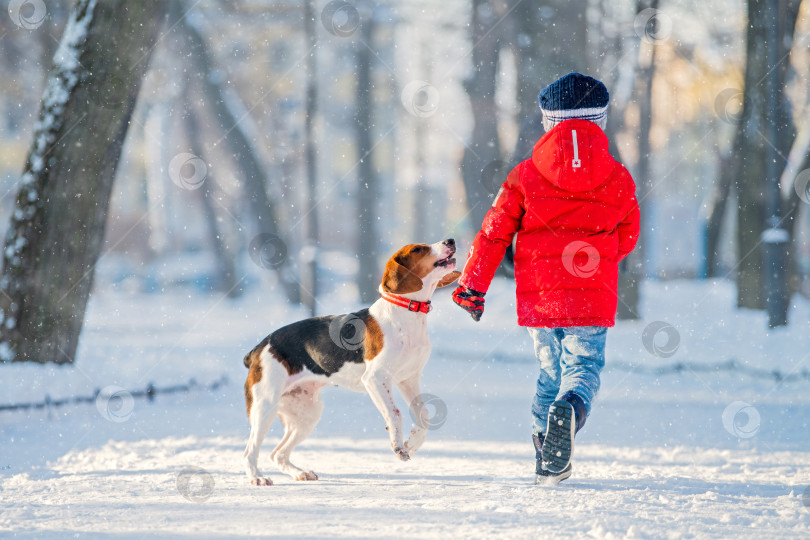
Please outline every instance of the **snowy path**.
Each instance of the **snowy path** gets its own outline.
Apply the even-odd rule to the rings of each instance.
[[[152,402],[137,400],[122,422],[107,421],[93,405],[0,413],[0,537],[65,538],[138,538],[154,536],[221,538],[245,536],[288,537],[536,538],[541,537],[647,538],[810,538],[810,381],[783,382],[721,370],[674,369],[679,362],[714,366],[733,358],[739,365],[797,374],[808,368],[810,304],[801,301],[792,312],[794,325],[765,337],[763,314],[731,310],[732,292],[728,283],[646,284],[645,321],[619,324],[608,336],[608,362],[599,399],[588,424],[577,440],[573,477],[556,489],[531,485],[533,464],[528,432],[528,406],[536,375],[527,334],[513,326],[507,283],[497,283],[486,316],[478,327],[439,296],[432,324],[434,354],[424,376],[423,390],[439,397],[447,408],[446,420],[410,463],[400,463],[388,449],[381,419],[366,396],[338,389],[325,392],[326,412],[315,432],[293,455],[293,460],[321,474],[319,482],[296,483],[276,473],[265,459],[281,431],[274,425],[259,463],[277,484],[266,489],[247,485],[240,461],[248,429],[243,407],[241,355],[271,328],[299,314],[248,298],[233,304],[165,296],[131,296],[113,292],[94,300],[75,368],[0,366],[0,403],[82,394],[114,384],[127,388],[182,383],[193,377],[205,384],[226,374],[231,382],[217,391],[159,396]],[[665,320],[678,329],[679,345],[671,358],[655,357],[645,349],[641,336],[650,321]],[[203,469],[191,476],[188,467]]]
[[[410,464],[399,463],[387,453],[384,439],[359,441],[343,438],[313,439],[296,455],[300,463],[321,463],[322,479],[315,483],[298,483],[276,475],[276,485],[264,490],[247,485],[238,465],[243,443],[242,439],[189,437],[107,444],[89,451],[72,453],[58,460],[46,476],[18,476],[4,484],[4,513],[0,525],[35,532],[37,536],[65,537],[74,533],[104,533],[119,537],[137,537],[151,533],[222,537],[239,534],[275,537],[369,537],[487,538],[506,533],[511,537],[529,538],[544,535],[647,538],[724,537],[782,537],[807,535],[808,515],[791,485],[810,476],[810,458],[805,454],[800,464],[790,452],[760,457],[744,451],[701,450],[683,447],[650,450],[584,445],[578,449],[575,479],[557,488],[534,487],[525,472],[531,467],[523,443],[435,442]],[[177,472],[192,464],[209,471],[213,484],[209,499],[189,503],[177,493]],[[192,494],[207,495],[202,481],[188,485]]]

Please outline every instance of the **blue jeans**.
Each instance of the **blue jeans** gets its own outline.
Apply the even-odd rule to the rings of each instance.
[[[600,373],[605,363],[605,347],[607,328],[596,326],[582,327],[542,328],[527,328],[534,342],[535,353],[540,365],[540,373],[538,378],[536,394],[532,403],[533,426],[533,434],[544,435],[546,431],[549,406],[571,390],[582,399],[589,414],[591,408],[591,404],[600,387]]]

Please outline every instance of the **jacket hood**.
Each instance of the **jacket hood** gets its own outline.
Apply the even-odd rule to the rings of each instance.
[[[608,151],[608,139],[602,130],[592,121],[580,119],[572,119],[561,122],[548,132],[535,144],[531,159],[540,174],[550,182],[561,189],[572,192],[589,191],[604,183],[610,176],[617,164]]]

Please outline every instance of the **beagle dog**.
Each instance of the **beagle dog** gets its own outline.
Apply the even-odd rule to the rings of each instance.
[[[323,409],[320,393],[323,387],[333,385],[367,393],[384,418],[394,453],[405,462],[423,444],[430,424],[429,413],[423,403],[420,390],[420,377],[431,351],[426,323],[432,295],[436,288],[450,285],[461,275],[455,268],[455,243],[452,238],[431,245],[411,244],[402,248],[388,260],[380,287],[381,298],[366,309],[344,315],[309,318],[278,329],[262,340],[243,360],[249,371],[245,385],[247,412],[251,428],[243,458],[248,478],[253,485],[273,485],[269,478],[260,474],[257,464],[260,447],[274,419],[279,417],[284,427],[284,436],[269,456],[280,470],[297,480],[318,480],[314,472],[297,467],[290,460],[291,451],[311,433],[319,420]],[[402,416],[394,398],[393,389],[397,387],[409,406],[416,422],[407,441],[403,441]]]

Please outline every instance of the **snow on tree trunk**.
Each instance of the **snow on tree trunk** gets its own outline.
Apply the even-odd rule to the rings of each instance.
[[[101,251],[112,183],[140,86],[156,41],[165,7],[163,0],[143,0],[138,2],[78,0],[71,14],[55,56],[42,99],[42,107],[25,167],[5,243],[0,291],[0,360],[66,363],[73,361],[92,283],[94,268]]]

